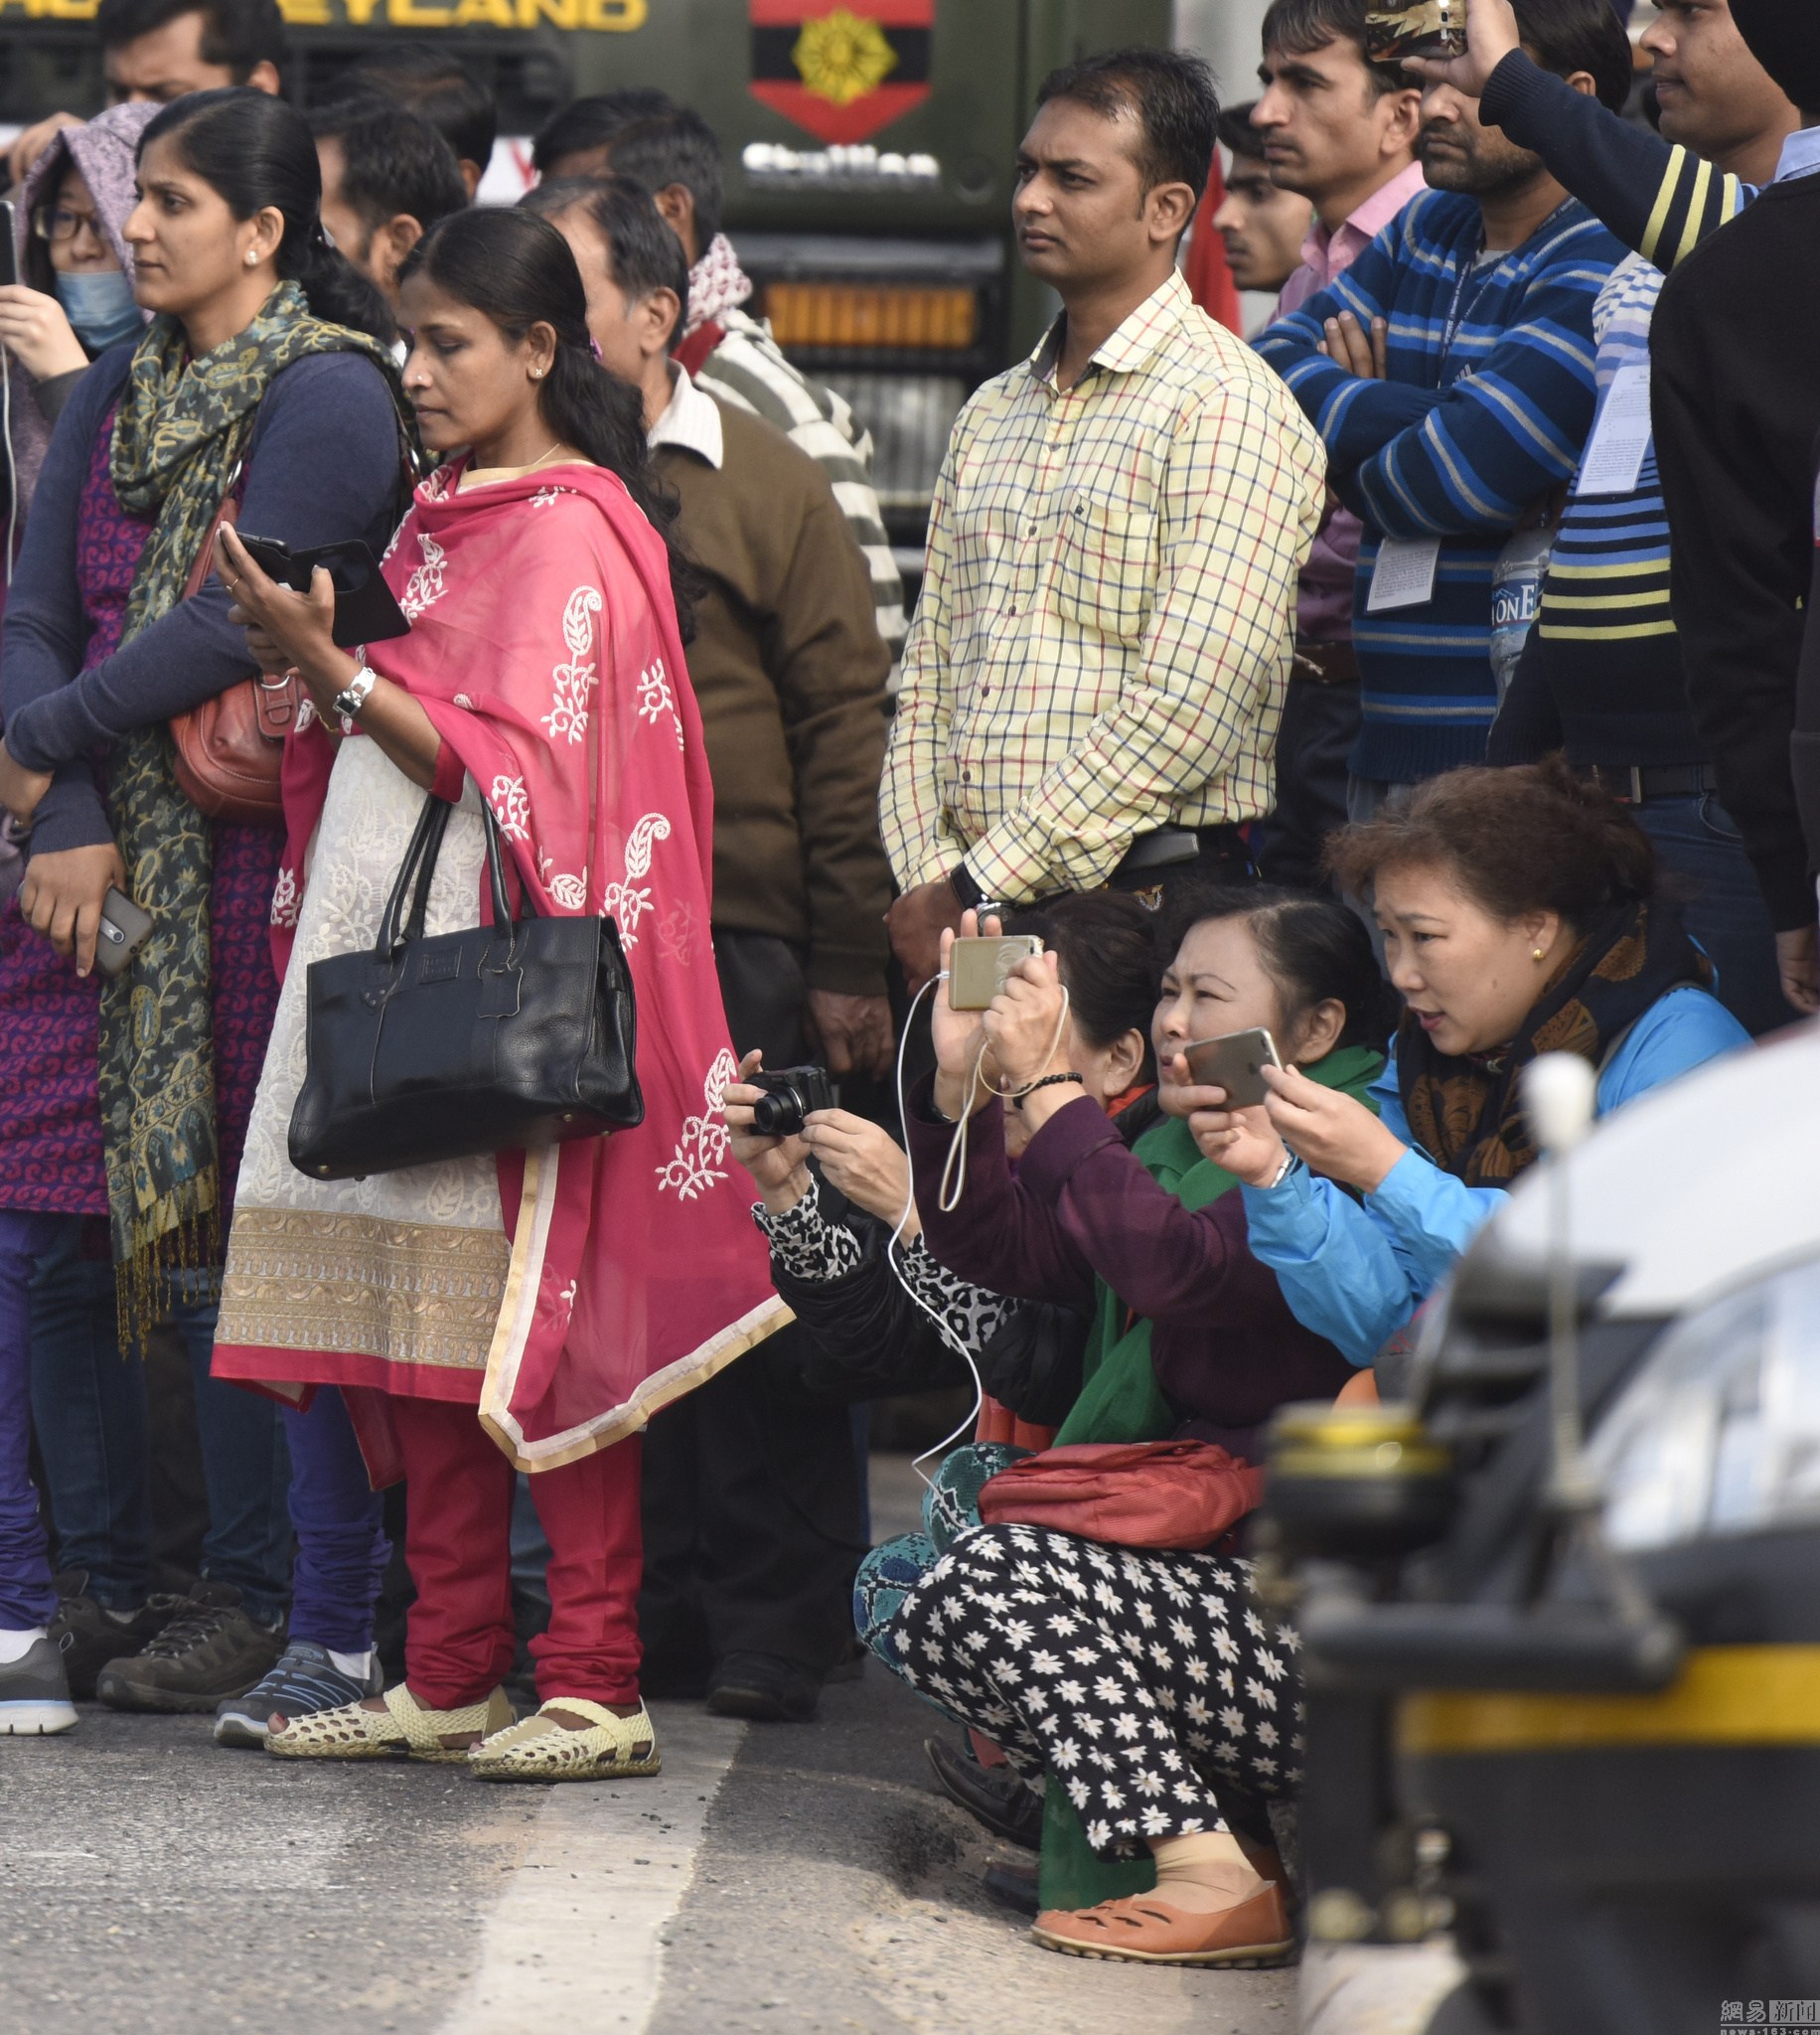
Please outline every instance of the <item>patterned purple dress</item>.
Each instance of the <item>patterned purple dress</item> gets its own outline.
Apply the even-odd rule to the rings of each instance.
[[[96,1077],[98,979],[78,980],[73,966],[25,924],[15,898],[0,913],[0,1208],[101,1216],[108,1210]],[[270,905],[282,841],[279,831],[217,823],[214,827],[214,875],[211,910],[218,1132],[224,1196],[229,1204],[279,991],[268,946]],[[98,665],[118,647],[137,563],[151,524],[120,509],[108,477],[112,411],[101,425],[77,514],[77,576],[90,631],[84,669]]]

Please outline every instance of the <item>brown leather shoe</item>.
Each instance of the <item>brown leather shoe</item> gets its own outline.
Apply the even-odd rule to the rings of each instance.
[[[1293,1958],[1295,1947],[1280,1886],[1268,1882],[1260,1891],[1231,1908],[1205,1913],[1186,1913],[1151,1893],[1110,1901],[1082,1911],[1049,1911],[1039,1916],[1032,1932],[1037,1943],[1069,1955],[1108,1959],[1208,1966],[1264,1966],[1282,1964]]]

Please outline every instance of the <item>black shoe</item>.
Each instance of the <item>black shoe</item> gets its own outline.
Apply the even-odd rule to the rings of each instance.
[[[705,1660],[664,1654],[647,1655],[640,1664],[639,1687],[641,1697],[701,1702],[708,1694],[713,1683],[708,1664]]]
[[[1006,1864],[995,1864],[987,1867],[983,1877],[984,1888],[993,1898],[1020,1913],[1035,1917],[1040,1911],[1039,1884],[1037,1870]]]
[[[931,1738],[924,1743],[924,1751],[945,1793],[993,1834],[1029,1850],[1040,1850],[1043,1812],[1042,1797],[1008,1766],[987,1769],[940,1739]]]
[[[706,1708],[713,1714],[757,1721],[809,1721],[817,1713],[822,1677],[780,1657],[754,1653],[734,1653],[720,1661],[711,1674]]]
[[[283,1650],[282,1626],[259,1626],[244,1611],[236,1588],[206,1580],[176,1606],[166,1627],[140,1652],[109,1661],[97,1675],[96,1692],[102,1702],[118,1709],[166,1712],[210,1712],[226,1699],[247,1693],[277,1662]]]
[[[78,1570],[62,1572],[53,1580],[60,1602],[57,1619],[49,1629],[50,1638],[61,1648],[72,1696],[79,1700],[93,1700],[97,1674],[107,1662],[138,1651],[167,1625],[180,1600],[170,1595],[153,1595],[137,1612],[123,1613],[107,1610],[88,1594],[88,1572]]]
[[[828,1670],[824,1678],[826,1685],[858,1681],[863,1677],[869,1652],[862,1643],[855,1638],[847,1642],[835,1663]]]

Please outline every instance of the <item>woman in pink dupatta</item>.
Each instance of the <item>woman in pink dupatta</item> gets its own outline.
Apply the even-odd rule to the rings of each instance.
[[[645,513],[639,402],[592,361],[579,273],[555,230],[519,212],[481,212],[450,219],[419,245],[403,290],[414,345],[403,378],[431,449],[472,448],[420,486],[383,568],[413,628],[357,659],[333,648],[327,579],[307,599],[274,586],[228,536],[221,564],[263,664],[300,670],[313,700],[285,756],[287,844],[272,914],[284,994],[259,1092],[228,1251],[215,1371],[298,1399],[322,1384],[343,1389],[376,1481],[405,1476],[413,1581],[404,1683],[380,1697],[273,1725],[267,1747],[281,1756],[465,1758],[485,1778],[577,1779],[657,1771],[656,1739],[637,1694],[638,1432],[650,1416],[788,1320],[728,1173],[719,1095],[734,1071],[708,938],[712,804],[699,723],[682,657],[667,543]],[[455,804],[431,890],[431,932],[487,919],[480,799],[493,807],[521,879],[544,913],[606,912],[616,920],[635,982],[644,1125],[609,1137],[338,1182],[319,1182],[288,1166],[285,1133],[303,1070],[306,963],[370,945],[426,790]],[[533,1644],[541,1709],[515,1727],[498,1681],[512,1659],[508,1534],[514,1466],[528,1470],[550,1547],[550,1632]]]

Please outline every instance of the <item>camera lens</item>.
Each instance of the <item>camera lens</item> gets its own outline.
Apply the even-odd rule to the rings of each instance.
[[[804,1129],[805,1115],[802,1097],[794,1088],[765,1093],[753,1106],[753,1127],[761,1136],[782,1137],[795,1135]]]

